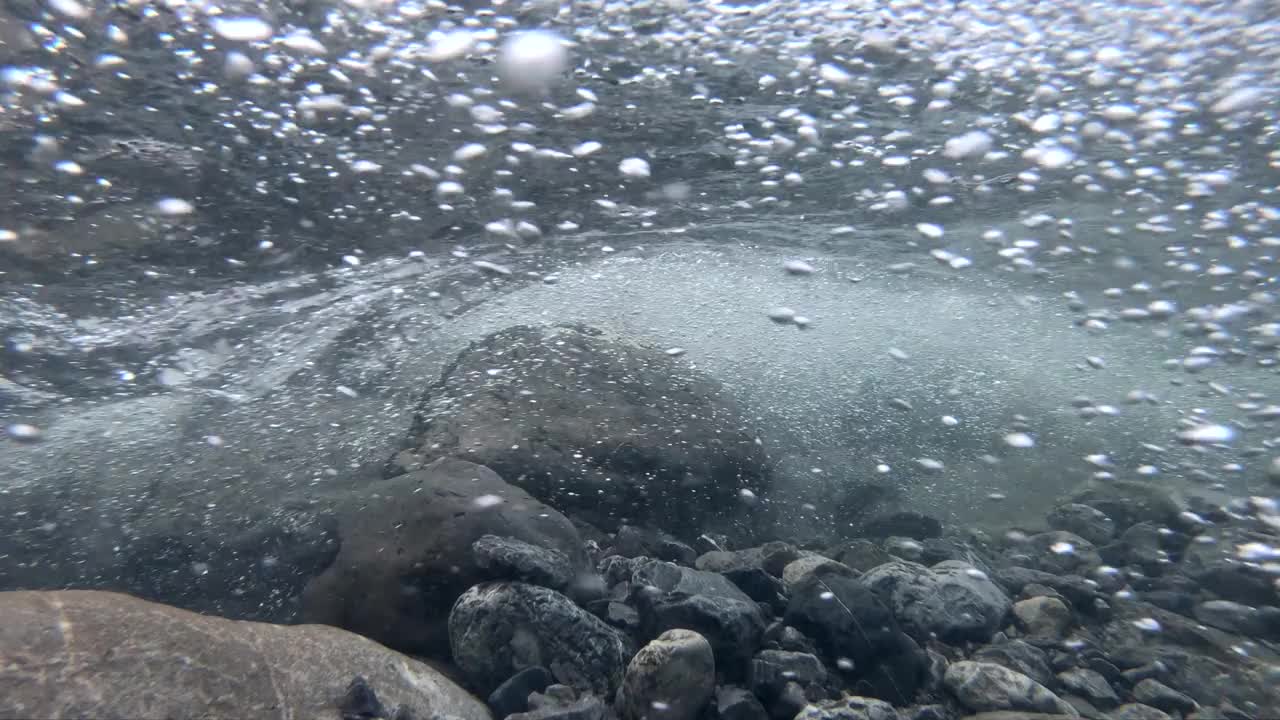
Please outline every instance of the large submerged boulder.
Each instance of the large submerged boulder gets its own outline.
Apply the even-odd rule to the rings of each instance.
[[[486,706],[435,669],[346,631],[326,626],[281,626],[211,617],[114,593],[94,591],[19,592],[0,592],[0,717],[45,718],[246,718],[289,717],[335,720],[351,717],[392,717],[419,720],[445,716],[464,720],[490,720]]]
[[[302,599],[305,620],[340,626],[404,651],[440,657],[448,654],[447,616],[453,604],[468,588],[483,581],[502,578],[543,579],[545,584],[560,585],[573,569],[586,569],[587,560],[579,534],[569,519],[508,483],[488,468],[455,459],[441,459],[421,470],[369,485],[343,496],[333,509],[338,518],[341,549],[332,565],[308,585]]]
[[[913,562],[895,561],[872,569],[862,576],[861,582],[885,598],[904,628],[919,641],[924,642],[933,634],[945,642],[988,641],[999,627],[1011,608],[1011,600],[1005,592],[984,573],[962,561],[944,561],[930,568]]]
[[[580,326],[516,326],[494,334],[466,348],[425,393],[404,447],[387,466],[390,475],[411,471],[442,457],[458,457],[488,466],[512,483],[565,512],[612,531],[621,523],[652,523],[688,540],[715,524],[727,526],[742,515],[739,491],[762,492],[766,485],[766,456],[746,417],[716,383],[669,354],[612,339],[599,330]]]

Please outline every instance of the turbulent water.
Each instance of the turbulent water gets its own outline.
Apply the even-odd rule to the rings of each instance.
[[[15,498],[53,492],[74,518],[6,517],[10,532],[45,534],[9,548],[9,586],[40,585],[42,552],[102,557],[148,522],[194,531],[375,477],[401,441],[422,391],[468,343],[515,324],[583,323],[673,355],[718,380],[749,412],[769,453],[779,505],[819,504],[832,487],[874,479],[900,491],[903,506],[973,527],[1032,525],[1067,491],[1086,479],[1138,479],[1221,502],[1272,494],[1279,479],[1280,219],[1280,19],[1272,2],[755,2],[243,2],[11,2],[0,16],[4,91],[0,117],[0,336],[0,492]]]

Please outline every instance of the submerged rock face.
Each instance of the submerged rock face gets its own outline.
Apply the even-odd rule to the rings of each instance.
[[[459,597],[449,617],[449,638],[454,660],[472,685],[484,693],[490,693],[514,674],[528,667],[545,666],[558,683],[607,697],[617,689],[623,678],[623,672],[634,651],[627,637],[576,605],[568,598],[550,589],[515,582],[494,582],[474,586]]]
[[[872,569],[861,578],[862,583],[888,599],[896,617],[917,640],[924,641],[933,633],[946,643],[969,640],[988,641],[1010,610],[1011,601],[1004,591],[984,573],[961,561],[944,561],[930,568],[908,561],[894,561]]]
[[[603,528],[614,529],[622,522],[652,522],[687,540],[700,534],[714,519],[726,524],[738,516],[740,490],[765,491],[766,457],[746,419],[715,382],[661,352],[624,343],[591,328],[515,326],[494,334],[466,348],[424,396],[403,450],[388,465],[390,475],[413,470],[440,457],[453,456],[484,464],[541,500]]]
[[[375,710],[385,717],[424,719],[448,715],[465,720],[490,720],[486,706],[433,668],[345,631],[325,626],[280,626],[210,617],[118,594],[94,591],[0,592],[0,704],[0,717],[75,718],[293,717],[338,720],[351,709]]]
[[[859,694],[879,698],[897,705],[909,704],[925,680],[928,664],[927,656],[912,639],[902,632],[892,613],[872,590],[853,578],[818,568],[795,588],[783,620],[817,641],[825,657],[848,677],[847,685]]]
[[[485,580],[521,575],[561,584],[572,568],[585,568],[586,560],[579,535],[569,519],[504,481],[489,469],[463,461],[444,458],[419,471],[366,486],[344,497],[336,507],[342,548],[331,566],[307,586],[303,599],[305,620],[340,626],[405,651],[440,657],[448,653],[447,617],[453,603],[469,587]],[[518,542],[499,542],[504,537]]]
[[[745,675],[752,657],[761,644],[765,628],[764,617],[758,604],[723,575],[684,567],[647,558],[629,559],[616,556],[603,559],[600,567],[610,587],[624,584],[625,595],[638,611],[640,627],[645,637],[653,638],[670,629],[680,628],[698,631],[713,647],[717,672],[736,679]]]

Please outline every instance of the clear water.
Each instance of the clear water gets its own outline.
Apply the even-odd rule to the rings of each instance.
[[[1273,495],[1280,472],[1278,279],[1280,18],[1270,2],[1103,3],[965,2],[416,2],[252,3],[245,2],[14,3],[0,14],[3,182],[0,197],[0,457],[0,584],[5,588],[101,587],[164,597],[170,584],[199,583],[223,531],[376,477],[401,440],[423,390],[466,344],[513,324],[582,322],[658,348],[676,348],[751,409],[772,460],[776,486],[802,540],[809,510],[832,486],[875,478],[900,491],[902,506],[991,532],[1037,523],[1058,498],[1088,478],[1138,479],[1224,504]],[[130,544],[152,536],[185,539],[190,578],[152,577]],[[509,51],[515,32],[536,27],[565,47]],[[240,617],[288,618],[289,596],[265,605],[219,609]],[[812,321],[805,329],[769,319],[782,306]],[[788,261],[807,262],[813,273],[786,272]]]

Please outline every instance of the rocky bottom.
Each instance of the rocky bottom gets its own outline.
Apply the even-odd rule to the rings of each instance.
[[[1244,720],[1280,717],[1280,601],[1277,579],[1280,511],[1263,497],[1222,507],[1198,500],[1182,508],[1154,484],[1099,479],[1066,495],[1047,517],[994,535],[944,525],[932,517],[884,508],[824,540],[769,510],[769,478],[750,435],[711,391],[689,392],[672,419],[626,411],[627,398],[664,396],[646,370],[671,360],[631,354],[633,364],[596,377],[572,371],[601,346],[589,334],[552,335],[556,354],[572,339],[574,357],[545,356],[540,335],[521,330],[516,345],[482,344],[478,369],[494,367],[517,348],[543,370],[523,381],[534,398],[556,397],[554,414],[517,405],[526,395],[495,385],[514,373],[469,372],[461,360],[431,392],[411,439],[386,478],[354,489],[322,509],[339,547],[295,595],[305,626],[228,619],[103,590],[19,590],[0,593],[0,718],[248,718],[605,720],[1049,720],[1053,718]],[[628,474],[635,512],[602,506],[588,495]],[[627,450],[583,451],[599,428],[619,432],[636,422]],[[760,487],[759,503],[734,506],[769,520],[721,512],[742,487],[734,477]],[[204,585],[198,609],[240,607]],[[607,387],[609,404],[590,404],[591,382]],[[658,522],[677,507],[680,522]],[[570,401],[592,406],[575,415]]]

